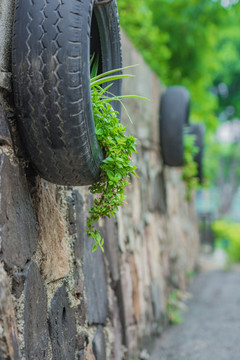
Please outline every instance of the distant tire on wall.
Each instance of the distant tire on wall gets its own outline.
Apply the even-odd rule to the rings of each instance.
[[[197,164],[198,168],[198,173],[197,175],[199,179],[199,182],[202,183],[203,179],[203,162],[204,144],[204,140],[205,128],[204,124],[191,124],[188,129],[187,133],[193,135],[195,135],[195,146],[199,149],[198,153],[194,156],[194,160]]]
[[[190,95],[187,89],[181,86],[170,86],[161,97],[160,108],[160,141],[163,159],[164,163],[169,166],[183,166],[183,155],[184,151],[183,142],[183,135],[184,126],[188,124],[189,120]]]
[[[90,58],[92,54],[99,55],[99,73],[122,67],[120,32],[116,0],[100,4],[91,0],[73,0],[69,1],[55,0],[16,0],[13,42],[13,61],[12,65],[14,98],[18,121],[19,131],[31,162],[39,175],[51,182],[63,185],[88,185],[94,183],[99,177],[103,155],[96,138],[91,100],[90,83]],[[115,95],[121,95],[121,80],[117,80],[111,88],[111,92]],[[114,103],[113,107],[120,112],[120,103]]]

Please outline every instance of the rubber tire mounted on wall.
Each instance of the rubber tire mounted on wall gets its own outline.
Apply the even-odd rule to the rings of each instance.
[[[183,131],[184,127],[189,121],[190,95],[187,89],[181,86],[170,86],[161,97],[160,108],[160,140],[162,152],[163,160],[166,165],[171,166],[183,166],[183,155],[184,151],[183,144]]]
[[[200,184],[202,183],[203,179],[203,162],[204,144],[204,140],[205,128],[204,124],[191,124],[188,129],[187,133],[193,135],[195,135],[195,146],[199,149],[198,153],[194,156],[194,160],[197,164],[198,168],[198,173],[197,175],[199,179]]]
[[[17,0],[16,4],[13,43],[13,88],[20,133],[30,159],[39,175],[51,182],[63,185],[88,185],[93,183],[99,178],[102,153],[96,138],[91,100],[90,83],[90,57],[93,53],[100,56],[99,66],[101,72],[122,67],[119,23],[116,0],[95,7],[92,0]],[[116,81],[111,89],[112,94],[121,95],[121,81]],[[120,111],[120,104],[113,104],[115,110]]]

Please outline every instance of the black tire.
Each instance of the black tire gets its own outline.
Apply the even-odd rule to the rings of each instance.
[[[14,96],[20,133],[30,159],[38,174],[47,180],[51,182],[63,185],[88,185],[94,183],[99,177],[101,164],[103,156],[96,138],[92,109],[90,87],[90,54],[99,54],[100,71],[105,71],[122,67],[121,52],[120,31],[116,0],[100,6],[93,6],[93,0],[50,0],[18,0],[16,3],[13,42],[13,64],[12,68]],[[121,81],[116,81],[111,89],[112,94],[121,95]],[[115,110],[120,111],[120,104],[113,104]]]
[[[162,152],[163,160],[166,165],[171,166],[183,166],[183,154],[184,150],[183,143],[183,133],[184,127],[189,121],[190,96],[188,90],[181,86],[170,86],[161,97],[160,108],[160,140]]]
[[[188,129],[187,133],[191,135],[195,135],[195,146],[199,149],[198,153],[194,156],[194,160],[197,164],[198,168],[198,172],[197,176],[199,179],[200,184],[202,183],[203,179],[203,162],[204,144],[204,140],[205,128],[204,124],[191,124]]]

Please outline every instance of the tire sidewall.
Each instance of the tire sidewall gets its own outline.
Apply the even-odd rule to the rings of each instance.
[[[181,86],[172,86],[167,89],[161,98],[160,105],[160,141],[162,152],[163,160],[165,165],[172,166],[182,166],[184,161],[184,152],[183,137],[184,127],[189,121],[190,97],[189,93],[187,89]]]

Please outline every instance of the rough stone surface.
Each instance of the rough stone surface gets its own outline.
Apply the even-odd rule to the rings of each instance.
[[[134,314],[132,294],[132,284],[131,271],[130,264],[126,261],[123,263],[124,267],[122,268],[120,281],[117,283],[116,292],[118,302],[120,319],[121,323],[123,343],[126,347],[128,344],[128,338],[126,332],[128,326],[133,323],[134,319]]]
[[[0,92],[0,145],[7,145],[11,146],[12,144],[11,138],[7,122],[4,112],[2,96]]]
[[[0,187],[1,199],[0,203],[1,213],[0,219],[1,249],[5,263],[10,267],[17,266],[23,268],[28,260],[30,259],[37,247],[37,239],[38,237],[36,225],[36,219],[31,200],[25,175],[21,167],[10,159],[5,153],[0,153]]]
[[[91,347],[92,346],[87,346],[86,351],[82,350],[77,353],[77,360],[96,360],[95,355],[94,357],[93,351]]]
[[[37,185],[37,214],[39,229],[39,243],[42,253],[41,270],[43,277],[50,281],[55,281],[67,276],[69,272],[69,252],[67,238],[67,227],[60,209],[60,205],[57,200],[61,196],[60,191],[57,186],[40,179]]]
[[[161,298],[160,291],[158,285],[156,281],[152,281],[152,300],[154,313],[154,317],[156,321],[159,321],[161,316]]]
[[[102,326],[98,326],[97,330],[94,336],[93,343],[93,352],[95,356],[96,360],[106,360],[106,344],[105,337]]]
[[[109,269],[112,280],[112,286],[114,287],[117,281],[118,281],[120,277],[119,272],[119,256],[117,242],[118,242],[117,237],[116,222],[112,219],[107,218],[105,219],[104,228],[104,237],[106,240],[104,246],[106,258],[108,259]]]
[[[70,360],[74,359],[76,343],[76,330],[74,309],[70,308],[68,302],[67,293],[64,285],[58,289],[53,298],[51,304],[49,311],[49,323],[51,342],[52,344],[53,360]]]
[[[77,355],[77,360],[85,360],[84,351],[85,350],[82,350],[78,352]]]
[[[87,302],[85,298],[81,298],[80,303],[77,310],[78,318],[79,325],[84,326],[86,324],[87,318],[87,312],[88,306]]]
[[[82,331],[79,335],[78,333],[77,340],[77,348],[79,351],[80,352],[82,350],[88,345],[89,341],[88,333],[86,331]]]
[[[76,233],[76,229],[75,212],[75,202],[73,197],[69,197],[65,200],[67,200],[68,208],[68,220],[69,230],[69,234],[72,235]]]
[[[133,306],[134,316],[135,322],[138,322],[140,318],[141,314],[141,308],[139,298],[139,281],[137,268],[134,255],[131,255],[130,263],[131,267],[132,288],[132,296]]]
[[[0,360],[20,360],[19,351],[18,337],[17,330],[15,313],[10,290],[8,277],[4,269],[2,264],[0,264]]]
[[[137,326],[135,325],[130,325],[125,329],[127,338],[127,343],[128,353],[130,358],[133,357],[137,356],[138,350],[137,330]]]
[[[87,302],[88,308],[87,313],[87,317],[89,325],[96,324],[105,324],[106,322],[108,311],[108,303],[107,288],[106,275],[103,258],[103,255],[100,249],[97,249],[93,254],[92,251],[93,241],[89,238],[85,237],[84,248],[84,261],[83,266],[85,279],[85,283]]]
[[[151,200],[152,207],[151,205],[152,210],[155,210],[161,212],[159,213],[165,214],[167,210],[166,197],[166,186],[163,172],[159,172],[154,176],[153,181],[153,186],[149,188],[152,192],[152,202]]]
[[[119,308],[118,304],[117,299],[114,293],[112,291],[111,296],[111,298],[113,302],[112,308],[112,312],[111,317],[112,315],[113,331],[113,335],[114,335],[112,343],[112,349],[110,358],[114,359],[115,360],[122,360],[122,328],[120,319]]]
[[[3,0],[0,3],[0,71],[6,72],[10,71],[11,48],[12,23],[13,16],[14,2],[15,1]],[[0,88],[2,85],[0,80],[0,82]],[[1,75],[0,78],[1,80]]]
[[[48,335],[47,312],[47,293],[37,265],[33,262],[29,263],[24,270],[25,279],[25,288],[24,293],[25,297],[24,318],[24,334],[26,358],[28,360],[43,360],[48,359],[47,348],[48,350]]]
[[[76,233],[76,237],[74,245],[75,265],[74,271],[75,287],[75,292],[78,297],[83,296],[84,288],[84,275],[82,270],[82,266],[84,250],[84,238],[86,237],[85,228],[85,220],[84,207],[83,209],[84,204],[84,200],[82,196],[78,190],[74,190],[72,193],[72,206],[69,205],[69,212],[71,221],[76,223],[73,225]],[[85,310],[86,306],[85,305],[85,300],[81,300],[81,304],[84,305],[83,312],[81,315],[81,320],[85,315],[86,311]]]
[[[83,209],[84,204],[84,200],[82,196],[78,190],[74,190],[73,193],[73,199],[75,207],[76,217],[76,229],[78,237],[76,242],[75,249],[75,254],[76,258],[81,259],[83,258],[84,246],[84,242],[85,234],[83,230],[84,228],[85,230],[85,220],[84,207]]]

